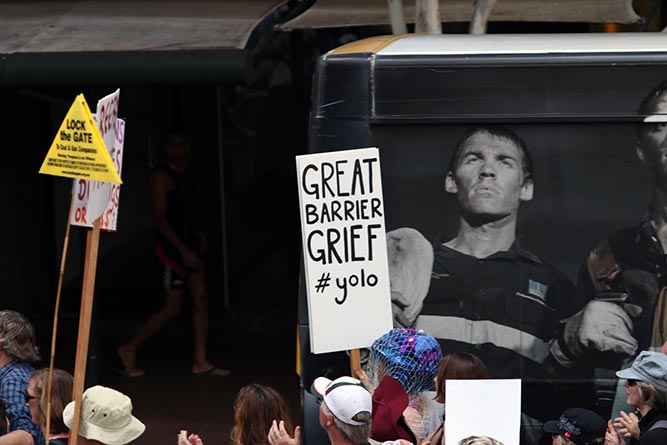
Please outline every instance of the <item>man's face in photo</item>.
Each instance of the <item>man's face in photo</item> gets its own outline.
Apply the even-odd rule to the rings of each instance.
[[[461,209],[467,214],[498,219],[517,213],[520,202],[532,199],[533,187],[532,179],[526,177],[523,167],[523,161],[521,151],[513,141],[484,132],[478,132],[467,139],[461,149],[454,171],[448,173],[446,180],[446,190],[450,193],[456,194]]]
[[[667,121],[665,122],[647,122],[642,124],[642,136],[637,149],[637,153],[640,159],[649,167],[655,183],[667,186]],[[664,116],[654,116],[653,118],[663,119],[667,120],[667,93],[663,93],[654,103],[653,112],[657,115],[664,114]]]

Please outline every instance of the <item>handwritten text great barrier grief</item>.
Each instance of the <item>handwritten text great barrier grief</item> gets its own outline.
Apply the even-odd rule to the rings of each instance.
[[[302,234],[310,321],[311,347],[314,353],[364,347],[391,328],[391,309],[379,153],[376,148],[361,149],[301,156],[297,157],[297,164],[301,209]],[[343,325],[348,335],[341,336]]]

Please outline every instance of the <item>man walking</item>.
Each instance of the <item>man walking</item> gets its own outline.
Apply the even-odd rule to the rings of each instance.
[[[191,372],[196,375],[225,376],[230,374],[228,370],[215,367],[208,359],[207,353],[208,319],[208,295],[205,276],[203,254],[207,247],[205,237],[199,226],[194,208],[194,190],[192,182],[186,171],[188,165],[190,148],[188,141],[182,133],[175,132],[168,135],[165,150],[165,161],[153,169],[149,178],[150,194],[154,223],[157,233],[155,247],[156,254],[163,264],[164,303],[156,312],[152,314],[131,340],[118,347],[118,353],[123,366],[123,373],[130,377],[141,377],[145,372],[138,367],[136,356],[139,348],[147,339],[155,334],[180,313],[183,304],[184,294],[186,290],[192,299],[192,320],[194,335],[194,353]]]

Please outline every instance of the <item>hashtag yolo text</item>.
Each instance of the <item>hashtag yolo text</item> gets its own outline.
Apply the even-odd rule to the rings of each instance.
[[[342,292],[334,297],[335,302],[340,305],[344,304],[348,297],[348,290],[351,288],[362,287],[375,287],[378,283],[378,277],[372,273],[368,273],[362,268],[359,272],[344,276],[336,277],[334,281],[337,288]],[[316,293],[325,293],[326,288],[330,286],[331,276],[330,272],[324,272],[317,281],[315,287]]]

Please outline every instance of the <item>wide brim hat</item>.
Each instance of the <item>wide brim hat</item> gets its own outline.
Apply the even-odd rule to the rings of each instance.
[[[373,393],[372,397],[373,407],[370,438],[379,442],[392,441],[398,439],[404,439],[416,445],[418,442],[414,434],[407,424],[402,414],[409,405],[409,399],[407,394],[400,383],[392,377],[387,374],[382,380]]]
[[[82,397],[82,410],[80,418],[79,434],[89,440],[95,440],[107,445],[124,445],[138,438],[145,430],[145,425],[131,414],[132,407],[130,399],[123,394],[110,388],[95,386],[85,391]],[[72,425],[76,403],[72,401],[63,409],[63,421],[69,429]]]

